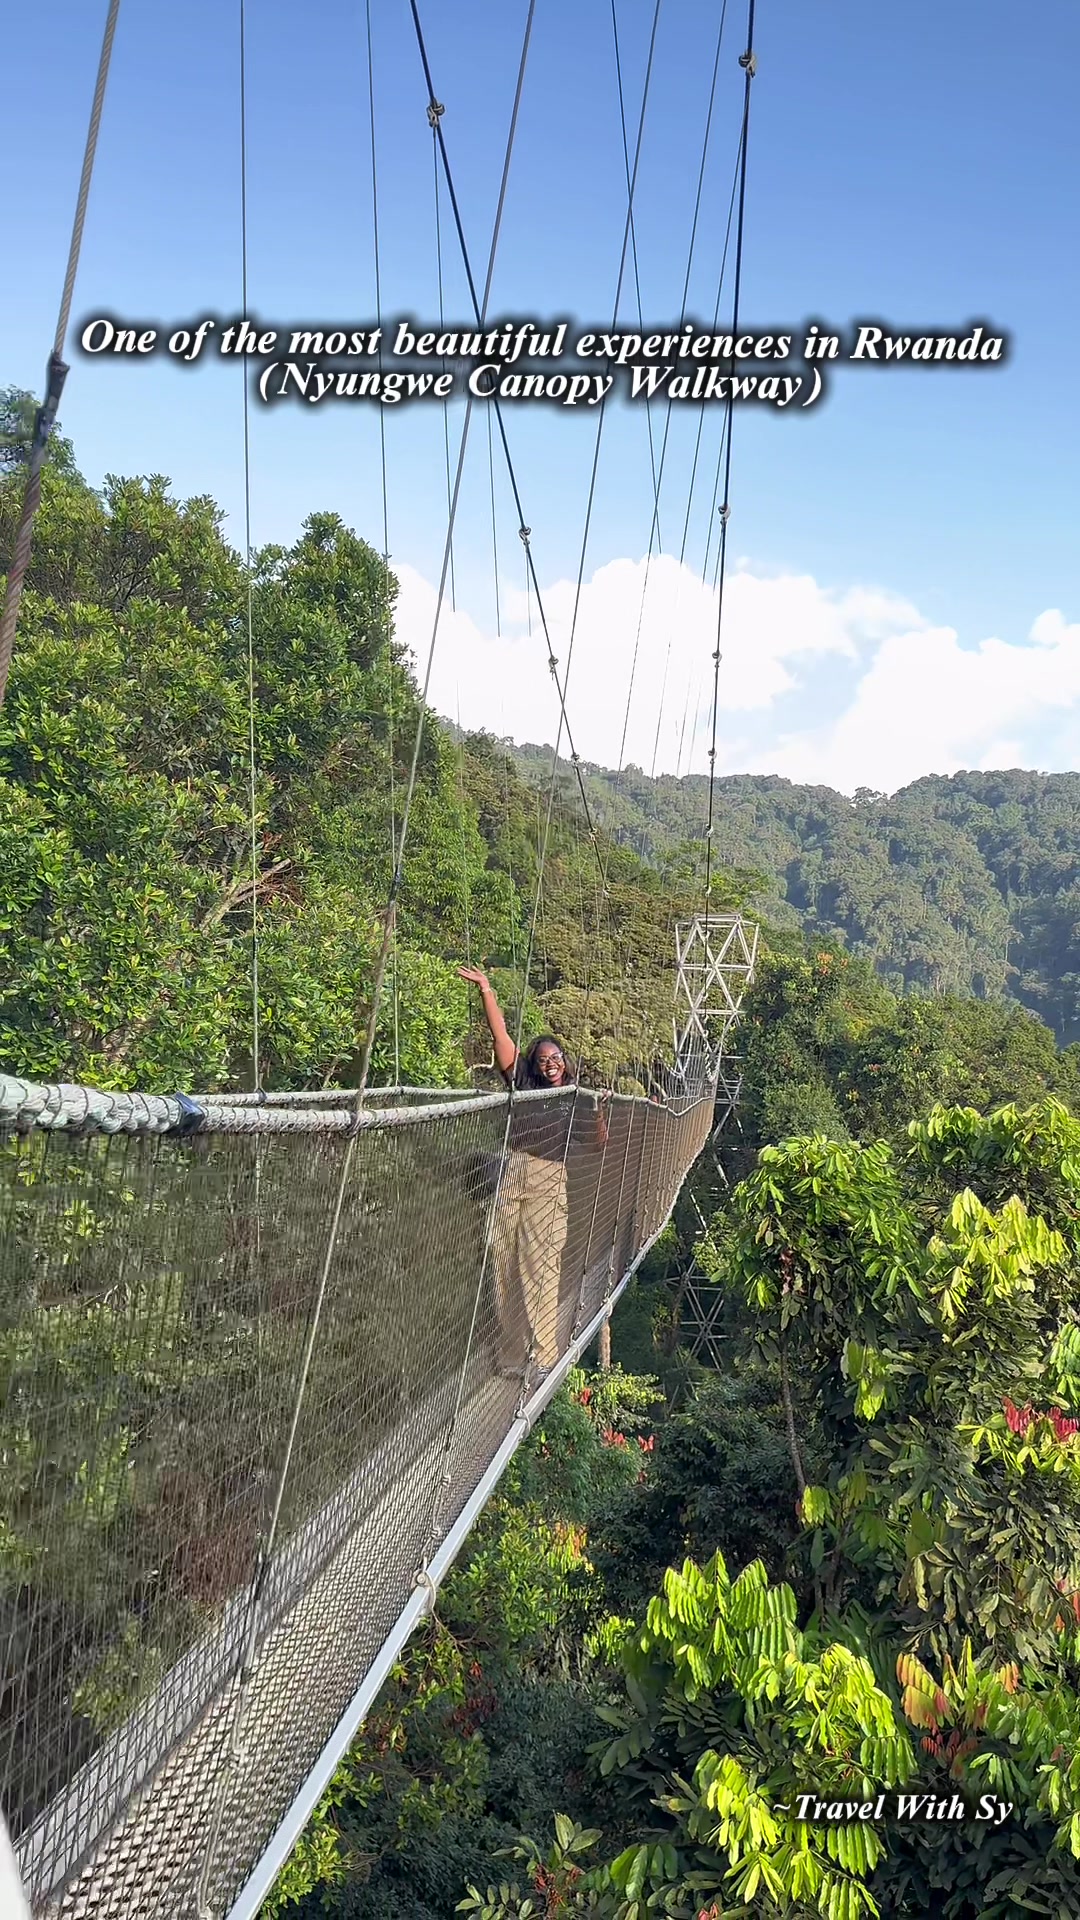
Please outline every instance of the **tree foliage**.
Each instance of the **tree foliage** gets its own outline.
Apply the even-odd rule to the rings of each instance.
[[[99,493],[84,481],[58,440],[44,482],[9,694],[0,722],[0,942],[0,1059],[30,1077],[92,1080],[115,1087],[250,1084],[254,1014],[258,1012],[261,1082],[270,1088],[348,1082],[357,1069],[418,728],[420,744],[391,965],[372,1063],[376,1079],[452,1083],[464,1077],[463,1049],[482,1061],[484,1038],[455,966],[468,953],[500,973],[511,1013],[561,1028],[591,1077],[611,1082],[622,1065],[665,1044],[673,979],[670,925],[681,898],[627,852],[589,842],[572,810],[556,806],[541,886],[538,798],[486,735],[459,741],[422,705],[410,664],[393,630],[396,581],[377,553],[330,512],[312,513],[293,545],[262,548],[248,570],[224,537],[221,512],[209,497],[177,501],[164,478],[107,478]],[[0,474],[0,553],[9,549],[21,502],[21,462],[34,402],[10,389],[0,408],[6,473]],[[610,871],[611,901],[597,913],[597,855]],[[253,1007],[251,946],[257,919],[260,993]]]
[[[776,776],[729,775],[716,782],[717,858],[739,882],[739,896],[776,927],[800,930],[812,941],[839,942],[853,958],[867,959],[892,991],[1014,999],[1042,1016],[1063,1041],[1080,1037],[1080,889],[1075,852],[1080,836],[1080,775],[1013,770],[923,777],[890,797],[863,788],[852,798],[824,787],[807,787]],[[619,773],[583,765],[587,791],[606,827],[661,871],[685,869],[687,836],[699,840],[709,810],[705,776],[647,776],[634,766]],[[546,750],[528,746],[514,750],[520,766],[535,777]]]

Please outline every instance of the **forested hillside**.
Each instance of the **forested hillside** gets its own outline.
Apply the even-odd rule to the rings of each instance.
[[[715,846],[720,861],[760,876],[748,889],[753,904],[771,923],[842,941],[853,955],[872,959],[885,982],[897,991],[1010,996],[1033,1009],[1066,1041],[1080,1035],[1080,773],[1050,774],[1013,770],[924,777],[890,797],[861,789],[853,799],[825,787],[800,786],[774,776],[734,776],[718,781]],[[707,781],[703,776],[650,778],[632,766],[620,775],[591,766],[582,770],[606,828],[660,869],[685,872],[689,841],[699,837],[707,814]],[[531,746],[512,750],[527,778],[548,762],[547,750]]]
[[[261,1084],[270,1087],[355,1083],[421,709],[415,676],[392,630],[396,582],[374,550],[331,513],[313,513],[292,548],[270,546],[255,554],[251,584],[211,498],[176,500],[163,477],[108,478],[100,493],[79,476],[70,444],[53,438],[6,704],[0,717],[0,1066],[23,1075],[162,1089],[251,1084],[253,897],[257,904]],[[487,737],[455,742],[431,713],[425,715],[390,968],[372,1062],[375,1082],[458,1083],[487,1052],[487,1033],[456,967],[467,959],[488,968],[509,1014],[528,993],[527,1025],[564,1032],[589,1074],[609,1084],[671,1040],[672,915],[691,901],[627,848],[589,841],[579,813],[560,805],[546,833],[546,807]],[[23,487],[19,454],[33,405],[9,392],[0,414],[0,554],[9,552]],[[249,606],[255,757],[253,848],[249,739]]]
[[[1080,1908],[1080,1563],[1076,1550],[1080,1468],[1077,1245],[1080,1049],[1058,1052],[1051,1033],[1026,1010],[951,998],[896,1000],[865,961],[793,948],[766,958],[748,1004],[742,1125],[725,1146],[726,1183],[707,1159],[613,1323],[614,1371],[573,1374],[514,1463],[440,1598],[438,1618],[414,1638],[266,1906],[263,1919],[538,1920],[591,1912],[599,1920],[887,1920],[1009,1920],[1020,1911],[1070,1920]],[[719,1365],[690,1363],[679,1337],[694,1246],[718,1302]],[[928,1818],[928,1807],[979,1806],[988,1795],[991,1819]],[[843,1820],[844,1803],[878,1803],[884,1817]],[[799,1811],[807,1790],[833,1811],[827,1821]],[[898,1788],[924,1811],[903,1817]]]
[[[264,1909],[265,1919],[538,1920],[589,1912],[598,1919],[991,1920],[1080,1913],[1080,1056],[1054,1036],[1076,1026],[1079,781],[1010,772],[920,782],[891,800],[740,778],[721,783],[715,902],[762,904],[768,933],[740,1035],[744,1096],[721,1172],[708,1154],[616,1316],[613,1370],[575,1371],[538,1421],[341,1765]],[[416,680],[392,633],[394,583],[377,554],[331,512],[312,515],[293,546],[260,551],[250,580],[209,498],[178,502],[160,477],[85,484],[64,441],[54,444],[0,740],[0,1069],[122,1086],[205,1087],[247,1081],[252,1068],[252,896],[258,905],[261,1077],[268,1086],[347,1083],[355,1077],[420,706]],[[704,784],[587,773],[605,835],[589,843],[567,777],[538,886],[550,754],[456,733],[427,715],[375,1078],[460,1082],[485,1041],[455,967],[467,955],[493,969],[503,1002],[568,1035],[606,1083],[670,1034],[672,914],[697,907]],[[46,1302],[35,1351],[17,1327],[0,1346],[16,1497],[43,1473],[22,1396],[37,1364],[89,1401],[103,1349]],[[811,1790],[836,1809],[901,1790],[939,1803],[991,1801],[993,1821],[805,1814],[797,1797]],[[143,1671],[92,1666],[87,1636],[77,1710],[103,1732],[127,1714]],[[714,1290],[723,1365],[694,1365],[679,1338],[691,1259]],[[0,552],[11,544],[26,407],[15,395],[0,491]],[[100,1608],[105,1586],[59,1556],[44,1569],[57,1608]],[[101,1498],[84,1505],[88,1564],[127,1537]],[[123,1392],[160,1399],[172,1362],[142,1380],[121,1315]],[[32,1549],[9,1516],[4,1582],[18,1596]],[[82,1487],[90,1466],[61,1448],[47,1457],[58,1486]],[[214,1293],[204,1332],[235,1349],[232,1312]],[[249,674],[256,718],[254,872],[249,781]],[[335,1357],[355,1380],[357,1354],[339,1331]]]

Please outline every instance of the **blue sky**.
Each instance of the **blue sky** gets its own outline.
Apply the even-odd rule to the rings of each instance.
[[[747,328],[799,332],[809,318],[843,329],[872,317],[909,332],[986,320],[1014,342],[1001,369],[838,367],[826,399],[806,412],[736,411],[730,538],[734,569],[718,722],[722,768],[780,771],[852,789],[970,765],[1073,766],[1080,691],[1080,418],[1071,341],[1078,286],[1080,8],[1053,0],[1032,20],[1001,0],[915,1],[892,8],[759,0],[742,309]],[[238,8],[193,0],[182,14],[123,0],[75,307],[163,326],[203,313],[235,316],[240,304]],[[249,302],[267,324],[375,319],[365,13],[351,0],[248,0]],[[711,650],[712,602],[700,583],[721,410],[709,412],[685,571],[654,563],[641,609],[652,502],[645,409],[609,406],[567,704],[580,750],[612,763],[619,752],[635,636],[642,629],[627,752],[647,767],[661,715],[660,765],[676,766],[678,725],[689,694],[700,756],[709,716],[696,693]],[[627,208],[609,6],[539,0],[491,309],[609,325]],[[0,132],[9,186],[33,163],[27,192],[8,198],[8,273],[0,290],[0,379],[37,388],[52,336],[105,0],[52,0],[46,87],[39,28],[27,10],[7,28],[10,89]],[[73,354],[62,419],[86,474],[165,471],[181,494],[212,492],[242,541],[241,371],[234,365],[114,364]],[[455,549],[456,611],[440,623],[431,691],[440,710],[523,737],[552,739],[552,698],[541,650],[528,638],[520,548],[504,473],[496,471],[501,635],[496,620],[485,413],[476,409]],[[635,209],[645,320],[677,322],[719,13],[701,0],[662,0]],[[384,312],[437,320],[433,169],[425,90],[406,0],[372,0]],[[526,5],[420,6],[476,276],[484,272]],[[291,540],[307,513],[328,506],[380,545],[379,415],[374,406],[254,406],[253,538]],[[565,656],[597,415],[520,403],[505,413],[546,603]],[[446,521],[442,411],[425,403],[385,411],[390,549],[402,579],[401,627],[425,660]],[[688,309],[710,319],[738,135],[746,7],[730,4]],[[674,424],[659,515],[666,556],[680,544],[696,415]],[[653,7],[621,0],[618,17],[628,115],[636,129]],[[471,319],[449,217],[443,219],[446,318]],[[619,321],[636,322],[636,293],[627,272]],[[464,408],[449,414],[455,447]]]

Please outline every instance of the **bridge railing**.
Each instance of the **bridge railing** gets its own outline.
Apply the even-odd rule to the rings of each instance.
[[[554,1344],[565,1365],[660,1227],[713,1122],[711,1087],[664,1105],[616,1097],[604,1112],[587,1092],[463,1097],[353,1111],[319,1102],[160,1102],[0,1083],[0,1589],[0,1799],[34,1913],[102,1920],[238,1915],[237,1894],[289,1812],[337,1723],[508,1439],[532,1391],[533,1328],[509,1253],[522,1202],[521,1155],[544,1167],[528,1205],[535,1248],[562,1244]]]

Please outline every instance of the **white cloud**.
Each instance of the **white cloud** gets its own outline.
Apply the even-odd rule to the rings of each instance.
[[[742,564],[726,581],[722,642],[717,770],[771,772],[852,792],[860,784],[889,791],[926,772],[950,773],[966,766],[1039,764],[1038,739],[1046,723],[1080,702],[1080,630],[1055,609],[1040,614],[1024,644],[987,639],[975,648],[963,648],[954,629],[927,625],[913,606],[893,593],[860,587],[834,593],[807,576],[761,576]],[[543,589],[543,600],[577,749],[585,758],[609,766],[626,763],[675,772],[687,709],[696,771],[705,767],[717,615],[716,595],[671,557],[616,560],[598,569],[584,585],[574,626],[575,583],[563,579]],[[501,593],[503,632],[498,637],[446,603],[440,617],[428,699],[438,712],[522,741],[554,742],[559,709],[534,597],[530,637],[525,592],[506,588]],[[407,566],[399,568],[398,630],[424,679],[436,606],[435,589]],[[635,649],[637,656],[624,746],[627,700]]]
[[[1059,611],[1051,609],[1038,617],[1025,644],[1008,644],[994,637],[973,648],[963,648],[954,629],[925,627],[891,635],[881,642],[848,707],[836,719],[813,731],[788,735],[756,757],[755,770],[782,773],[793,779],[829,784],[851,793],[859,784],[890,792],[924,773],[950,774],[966,767],[1041,765],[1040,736],[1048,721],[1080,705],[1080,625],[1068,625]]]

